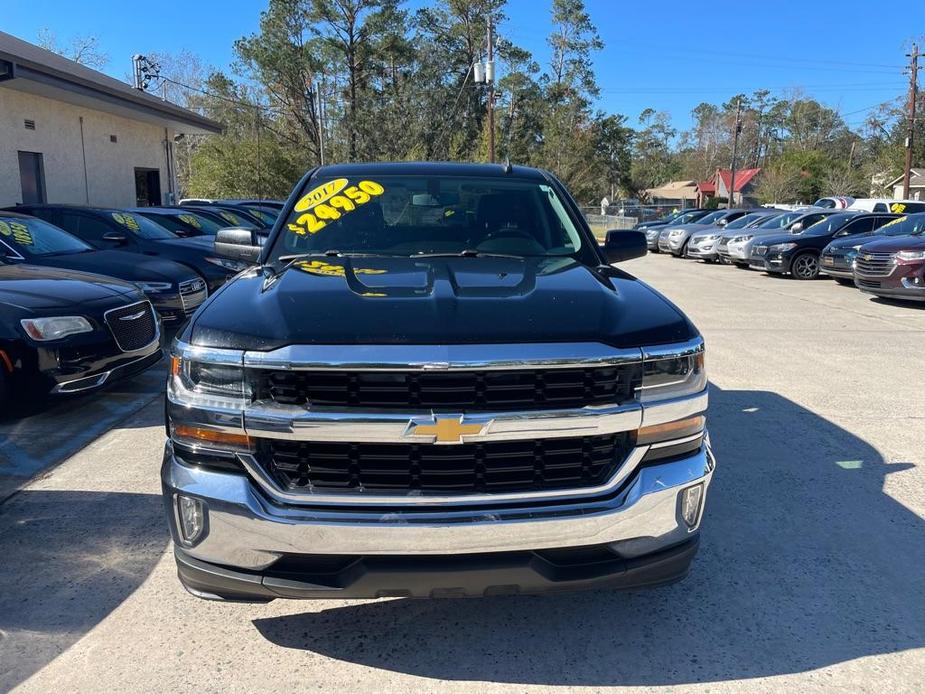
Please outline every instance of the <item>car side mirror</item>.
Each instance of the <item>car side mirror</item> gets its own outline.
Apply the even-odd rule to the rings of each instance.
[[[803,223],[801,222],[797,222],[792,225],[791,224],[790,231],[792,233],[797,233],[801,232],[804,228]]]
[[[255,228],[229,227],[217,230],[214,242],[215,253],[221,257],[233,260],[239,260],[252,263],[258,261],[262,248],[262,241],[266,239],[260,238]]]
[[[102,240],[112,243],[123,244],[126,242],[126,237],[123,233],[115,231],[103,233]]]
[[[611,230],[606,233],[605,241],[601,248],[608,265],[647,255],[647,241],[645,233],[639,231],[625,230]]]

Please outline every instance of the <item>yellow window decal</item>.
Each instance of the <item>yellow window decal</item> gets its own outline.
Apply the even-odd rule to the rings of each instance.
[[[299,200],[294,207],[295,211],[303,212],[317,205],[326,201],[343,190],[347,185],[349,181],[345,178],[340,178],[325,183],[313,189]]]
[[[240,218],[236,215],[230,212],[226,211],[221,211],[220,216],[230,223],[237,225],[241,224]]]
[[[191,215],[185,214],[179,215],[179,219],[197,229],[201,229],[201,224],[199,220],[195,217]]]
[[[11,231],[10,227],[6,222],[0,221],[0,235],[6,236],[10,236],[12,232]]]
[[[294,264],[301,270],[312,274],[335,277],[345,277],[345,268],[340,265],[328,263],[320,260],[314,260],[312,261],[300,261]],[[358,275],[363,274],[373,275],[374,274],[385,274],[387,271],[383,269],[361,268],[354,268],[353,273]]]
[[[30,231],[24,224],[17,222],[11,222],[9,225],[10,232],[14,241],[22,245],[30,246],[34,245],[34,239]]]
[[[140,226],[137,220],[133,215],[126,213],[112,213],[113,219],[122,225],[134,232],[138,232],[140,230]]]
[[[906,210],[906,205],[902,203],[893,203],[890,207],[891,212],[896,213],[902,213]]]
[[[382,185],[374,181],[364,180],[348,187],[349,179],[336,179],[336,180],[320,185],[301,198],[294,207],[295,211],[304,212],[294,222],[286,225],[291,232],[302,235],[317,233],[331,221],[337,220],[346,214],[369,202],[372,198],[383,194],[385,190]]]
[[[883,228],[900,223],[906,219],[905,215],[904,217],[899,217],[890,221],[883,225],[882,226],[881,228]]]

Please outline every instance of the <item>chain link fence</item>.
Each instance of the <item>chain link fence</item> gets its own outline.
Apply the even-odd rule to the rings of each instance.
[[[644,205],[635,200],[617,201],[604,208],[600,206],[594,207],[582,207],[581,210],[595,235],[602,237],[606,231],[617,229],[632,229],[637,223],[655,220],[679,209],[678,205],[646,204]]]

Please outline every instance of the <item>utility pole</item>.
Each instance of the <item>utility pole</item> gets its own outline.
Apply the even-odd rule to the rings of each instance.
[[[905,163],[903,183],[903,199],[908,199],[910,194],[911,171],[913,160],[913,151],[915,127],[917,92],[917,81],[918,59],[920,55],[917,44],[913,44],[912,51],[908,56],[910,57],[910,84],[908,102],[908,114],[909,122],[906,142]]]
[[[734,131],[733,150],[732,155],[730,184],[727,201],[727,209],[732,209],[734,205],[734,198],[737,158],[737,151],[739,136],[741,129],[740,119],[741,109],[741,100],[739,97],[736,104],[736,113]]]
[[[495,140],[494,117],[494,74],[493,51],[493,21],[490,13],[487,22],[487,58],[485,76],[488,86],[488,99],[489,149],[489,162],[494,164],[495,158]]]

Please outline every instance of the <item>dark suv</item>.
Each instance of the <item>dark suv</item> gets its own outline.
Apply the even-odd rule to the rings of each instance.
[[[925,213],[910,214],[895,226],[894,230],[908,232],[904,235],[884,236],[865,244],[859,249],[855,264],[855,284],[862,291],[881,297],[925,301]]]

